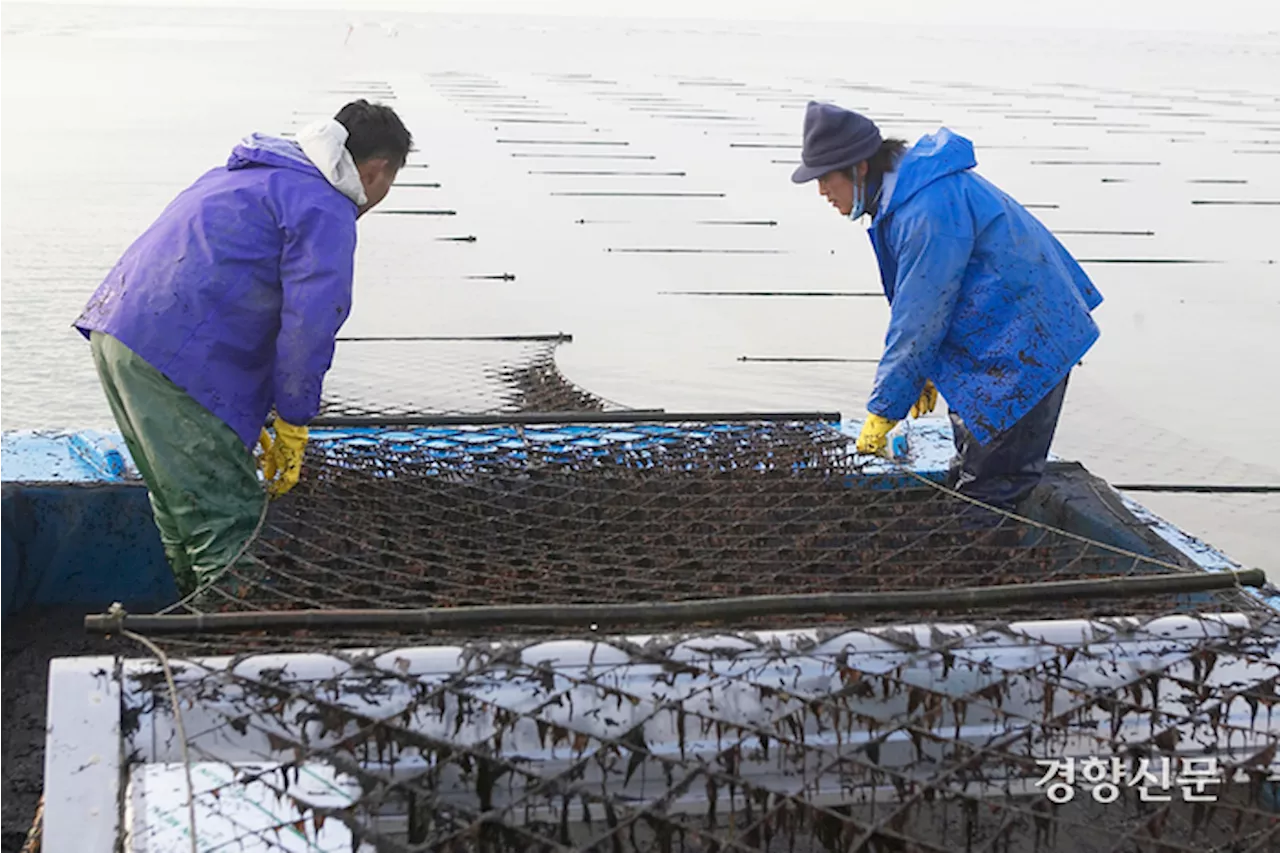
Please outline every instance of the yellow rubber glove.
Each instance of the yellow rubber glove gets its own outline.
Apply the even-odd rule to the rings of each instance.
[[[856,443],[856,452],[863,455],[887,456],[888,435],[897,423],[897,421],[887,419],[872,413],[868,413]]]
[[[259,440],[264,450],[261,463],[269,494],[273,497],[281,497],[296,485],[300,477],[305,449],[308,439],[308,429],[304,426],[296,426],[277,418],[274,424],[275,437],[273,442],[264,430]]]
[[[935,385],[930,380],[926,380],[925,384],[918,401],[913,406],[910,412],[910,417],[914,419],[926,414],[933,412],[936,407],[939,396]]]
[[[261,450],[257,460],[259,468],[263,471],[264,478],[269,481],[274,478],[274,462],[272,459],[272,446],[273,442],[270,434],[264,426],[260,433],[258,444]],[[267,471],[269,465],[271,470]]]

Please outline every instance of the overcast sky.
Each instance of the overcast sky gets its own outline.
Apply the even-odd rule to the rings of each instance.
[[[201,6],[349,9],[363,17],[377,16],[379,11],[414,10],[477,13],[586,15],[661,18],[696,18],[813,21],[861,21],[883,23],[916,23],[1038,26],[1154,30],[1202,30],[1280,34],[1280,0],[1040,0],[795,0],[588,0],[24,0],[41,3],[73,3],[78,5]]]

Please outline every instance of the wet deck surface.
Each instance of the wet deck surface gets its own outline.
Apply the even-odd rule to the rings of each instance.
[[[21,849],[41,795],[43,779],[48,668],[50,660],[55,657],[124,654],[137,654],[127,643],[86,634],[82,629],[84,613],[68,609],[33,612],[5,624],[3,640],[3,819],[0,848],[5,853],[16,853]]]
[[[912,140],[943,123],[975,140],[982,173],[1030,206],[1086,264],[1107,300],[1097,314],[1105,336],[1074,377],[1056,450],[1114,482],[1279,483],[1280,452],[1271,437],[1280,409],[1264,365],[1280,363],[1280,264],[1273,236],[1280,221],[1280,89],[1275,80],[1276,38],[1072,36],[886,30],[851,63],[848,27],[479,18],[270,13],[232,20],[217,11],[85,10],[74,18],[16,5],[5,16],[4,85],[4,428],[109,424],[85,345],[68,326],[114,259],[178,191],[251,130],[290,132],[358,94],[383,99],[400,109],[421,149],[388,202],[362,222],[355,310],[343,334],[573,334],[557,357],[569,378],[610,401],[671,409],[834,408],[856,418],[868,394],[888,314],[868,240],[805,187],[790,185],[804,102],[817,97],[868,111],[888,133]],[[1280,520],[1280,497],[1260,495],[1222,497],[1143,495],[1143,502],[1246,562],[1270,567],[1263,532]]]

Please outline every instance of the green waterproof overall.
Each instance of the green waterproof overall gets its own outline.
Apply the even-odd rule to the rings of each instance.
[[[163,547],[183,597],[212,581],[253,535],[266,499],[253,455],[232,429],[116,338],[93,330],[90,340],[96,367],[114,417],[134,461],[144,479]]]

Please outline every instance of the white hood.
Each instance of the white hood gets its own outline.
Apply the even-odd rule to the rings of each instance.
[[[335,120],[324,120],[307,126],[298,132],[296,140],[305,155],[333,186],[358,205],[363,205],[368,201],[353,158],[345,145],[348,135],[346,128]]]

